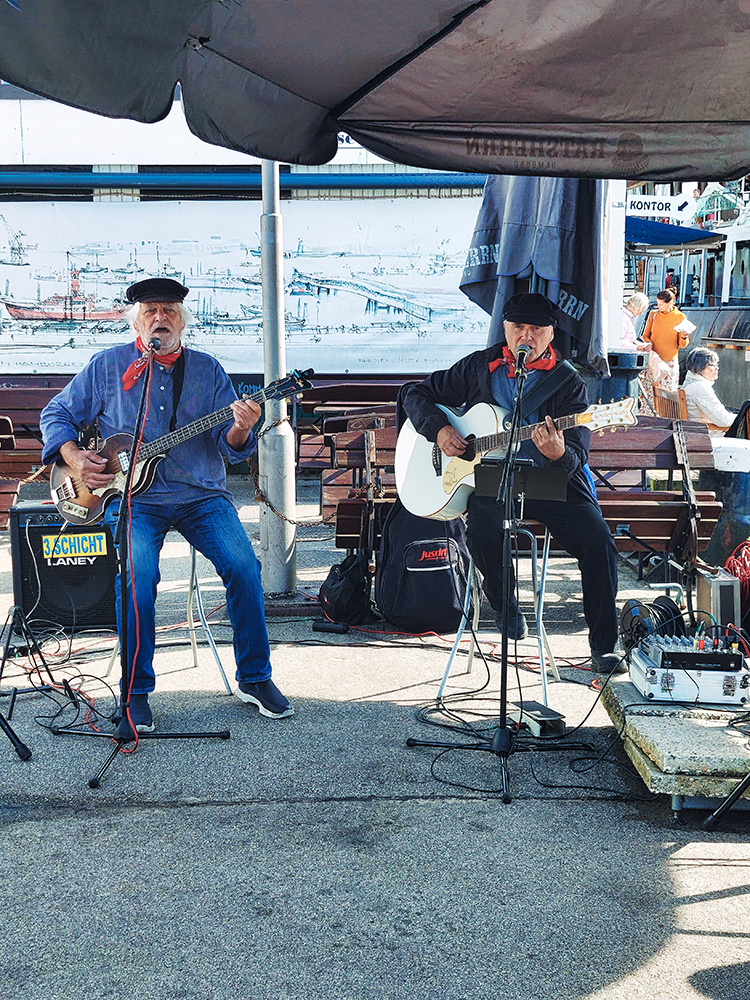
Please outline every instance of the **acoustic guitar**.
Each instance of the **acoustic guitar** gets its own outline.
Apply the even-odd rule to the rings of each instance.
[[[107,459],[104,472],[114,475],[113,481],[105,487],[90,490],[69,466],[59,459],[52,467],[50,477],[51,497],[62,517],[68,522],[79,525],[91,525],[102,519],[105,507],[112,500],[122,495],[134,436],[125,432],[107,437],[97,454]],[[233,419],[232,406],[227,406],[158,438],[151,442],[142,443],[138,451],[131,483],[133,496],[143,492],[153,483],[157,467],[171,448]],[[269,385],[255,393],[241,397],[260,404],[268,400],[280,400],[294,395],[312,387],[309,377],[313,374],[313,369],[302,372],[295,370],[288,376]]]
[[[505,409],[481,401],[462,415],[448,407],[438,404],[438,408],[447,416],[449,423],[470,443],[467,450],[461,457],[447,457],[438,446],[417,433],[411,421],[407,420],[400,430],[395,450],[395,471],[397,490],[402,503],[412,513],[421,517],[450,520],[465,512],[468,498],[474,489],[474,468],[485,454],[493,458],[505,458],[510,434],[504,429],[507,416]],[[577,426],[584,426],[594,431],[636,424],[635,399],[629,397],[616,402],[590,406],[586,411],[554,419],[555,425],[561,431]],[[536,425],[520,427],[520,441],[529,440]]]

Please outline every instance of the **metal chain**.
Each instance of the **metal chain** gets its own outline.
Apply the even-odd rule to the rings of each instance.
[[[296,526],[305,527],[322,525],[332,523],[336,517],[336,511],[324,518],[322,517],[314,520],[298,521],[288,517],[271,503],[264,494],[259,484],[258,475],[255,466],[247,462],[253,480],[255,493],[254,497],[255,501],[263,504],[283,521]],[[285,422],[289,422],[289,417],[285,417],[265,427],[257,436],[258,439],[273,428]],[[352,490],[348,499],[354,499],[364,496],[369,488],[365,485]],[[381,494],[385,496],[384,491],[375,491]]]
[[[254,484],[254,497],[255,501],[264,505],[282,520],[295,526],[305,527],[326,524],[334,520],[336,515],[335,511],[326,518],[320,518],[308,521],[298,521],[290,518],[280,511],[267,499],[260,486],[256,467],[248,461],[248,465]],[[286,416],[264,427],[257,436],[257,441],[270,430],[286,422],[290,422],[290,418]]]

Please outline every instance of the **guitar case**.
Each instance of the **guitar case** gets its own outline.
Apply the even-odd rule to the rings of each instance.
[[[464,521],[460,518],[444,521],[419,517],[411,513],[396,499],[383,524],[375,576],[375,602],[384,619],[400,631],[411,633],[438,632],[455,632],[460,624],[465,597],[470,556],[466,543]]]

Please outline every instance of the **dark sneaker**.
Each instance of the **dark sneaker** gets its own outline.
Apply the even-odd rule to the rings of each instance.
[[[130,697],[129,711],[130,719],[137,733],[148,733],[153,732],[155,728],[147,694],[135,694]],[[135,738],[130,722],[123,711],[122,703],[118,708],[119,721],[115,730],[115,737],[121,739],[131,739]]]
[[[270,679],[262,682],[254,683],[241,681],[238,685],[237,697],[244,702],[255,705],[263,716],[276,719],[288,717],[294,714],[294,710],[290,703]]]
[[[517,605],[511,605],[508,610],[508,640],[520,641],[526,638],[528,634],[528,628],[524,616]],[[503,622],[503,612],[499,611],[496,614],[496,624],[498,629],[502,634]]]
[[[598,673],[605,674],[609,676],[626,673],[628,669],[624,656],[617,652],[601,653],[592,651],[591,656],[593,670]]]

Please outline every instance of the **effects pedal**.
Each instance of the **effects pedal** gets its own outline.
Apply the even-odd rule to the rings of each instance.
[[[520,703],[512,703],[508,708],[508,717],[521,724],[526,726],[535,737],[550,737],[563,736],[565,732],[565,725],[564,716],[537,701],[531,701]]]

